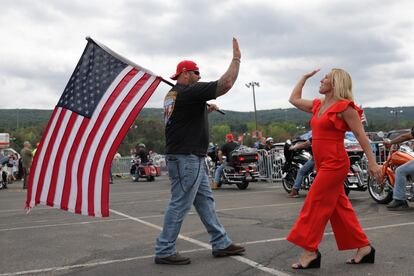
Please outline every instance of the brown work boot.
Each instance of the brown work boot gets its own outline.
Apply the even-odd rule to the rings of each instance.
[[[245,248],[241,246],[234,244],[232,244],[227,247],[223,249],[215,250],[212,251],[212,255],[215,257],[221,257],[237,255],[243,255],[244,251],[245,253]]]
[[[291,191],[288,195],[288,197],[291,198],[297,198],[299,197],[299,193],[297,189],[293,188],[292,189]]]
[[[179,253],[176,253],[176,254],[166,257],[155,257],[154,262],[157,264],[178,265],[186,265],[191,263],[191,262],[190,258],[179,255]]]
[[[217,183],[213,181],[211,184],[211,189],[214,190],[218,189],[219,188]]]

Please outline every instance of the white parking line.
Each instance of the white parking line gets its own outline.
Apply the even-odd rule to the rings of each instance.
[[[125,262],[136,260],[144,259],[154,257],[150,255],[145,256],[133,257],[129,258],[112,260],[98,262],[81,264],[75,265],[56,267],[47,268],[41,269],[29,270],[17,272],[7,273],[0,274],[0,276],[10,276],[19,275],[45,273],[50,272],[54,272],[79,268],[93,267],[95,266],[109,264]]]
[[[254,261],[241,256],[230,256],[234,259],[260,270],[268,273],[272,275],[288,276],[289,274],[284,273],[284,272],[267,267],[261,264]],[[123,216],[130,219],[138,222],[161,231],[162,227],[128,215],[112,209],[110,209],[111,212],[116,214],[120,216]],[[197,240],[180,234],[178,237],[179,238],[191,243],[195,244],[201,247],[206,249],[210,249],[212,247],[208,244]]]
[[[110,264],[119,263],[137,260],[141,260],[153,258],[156,256],[154,255],[148,255],[144,256],[140,256],[121,259],[117,259],[98,262],[89,263],[73,265],[69,266],[53,267],[41,269],[28,270],[24,271],[0,274],[0,276],[12,276],[17,275],[34,274],[52,272],[56,272],[65,270],[69,270],[79,268],[84,268]],[[181,251],[180,252],[185,254],[209,250],[205,248],[200,248],[198,249],[193,249],[189,250]]]
[[[109,260],[100,262],[89,263],[67,266],[55,267],[23,271],[18,272],[6,273],[0,274],[0,276],[9,276],[30,274],[34,274],[59,271],[80,268],[92,267],[102,265],[132,261],[137,260],[141,260],[156,257],[153,255],[145,255],[147,256],[142,256],[120,259]],[[266,267],[260,264],[253,261],[250,263],[250,260],[240,256],[233,256],[233,258],[245,263],[247,262],[252,266],[269,273],[273,275],[288,275],[288,274]],[[406,226],[414,225],[414,222],[407,223],[402,223],[398,224],[386,225],[364,228],[364,231],[368,231],[372,230],[383,229]],[[245,245],[261,244],[265,243],[281,241],[285,241],[287,239],[284,237],[280,238],[270,239],[254,241],[239,243]],[[198,241],[187,237],[184,237],[188,240],[196,241],[202,248],[183,251],[180,253],[189,253],[210,250],[210,246],[206,247],[207,244]],[[159,231],[162,228],[157,225],[140,220],[140,219],[125,215],[126,217],[118,220],[124,220],[131,219],[145,224],[152,227],[156,227]],[[323,234],[326,236],[333,235],[333,232],[327,232]],[[113,213],[117,212],[120,216],[122,213],[112,210]],[[185,236],[180,235],[180,238]]]
[[[241,207],[229,208],[217,209],[216,212],[232,211],[241,210],[261,208],[272,207],[288,207],[294,205],[300,205],[304,203],[301,201],[292,202],[276,204],[258,205]],[[31,226],[24,227],[24,226],[20,227],[0,229],[0,232],[4,231],[17,230],[21,230],[37,228],[55,227],[60,226],[64,226],[86,224],[82,222],[76,222],[72,223],[58,224],[43,225]],[[406,215],[406,213],[402,212],[393,214],[383,215],[375,217],[371,217],[359,219],[360,221],[371,220],[377,218],[383,218],[389,216],[399,216]],[[138,217],[138,219],[142,219],[159,218],[165,216],[162,214],[157,215],[153,215],[145,216]],[[40,208],[35,210],[53,210],[58,208]],[[196,215],[196,212],[191,211],[187,215]],[[101,222],[109,221],[113,221],[118,219],[110,220],[112,219],[103,220]],[[357,197],[356,199],[364,199],[367,197]],[[93,223],[97,223],[101,221],[94,221]]]
[[[371,227],[363,228],[364,231],[376,230],[381,229],[395,228],[396,227],[409,226],[414,225],[414,222],[410,222],[406,223],[402,223],[396,224],[386,225]],[[286,240],[286,237],[281,237],[283,238],[278,238],[262,240],[246,242],[239,243],[243,245],[259,244],[271,242],[284,241]],[[325,236],[333,235],[335,233],[331,232],[325,232],[324,235]]]

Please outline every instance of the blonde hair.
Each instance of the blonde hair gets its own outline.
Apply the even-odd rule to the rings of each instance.
[[[333,94],[335,99],[338,100],[345,100],[343,99],[354,101],[353,95],[352,92],[352,80],[350,74],[344,70],[342,69],[334,68],[331,70],[332,74],[332,78]]]

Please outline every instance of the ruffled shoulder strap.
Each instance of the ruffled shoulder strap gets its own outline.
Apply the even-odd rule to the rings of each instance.
[[[348,107],[349,106],[355,109],[358,113],[360,117],[362,116],[363,112],[363,110],[356,105],[353,101],[347,100],[341,100],[334,104],[334,105],[328,112],[328,113],[332,112],[335,113],[339,113],[345,111]]]
[[[362,117],[363,111],[363,110],[356,105],[353,101],[347,100],[341,100],[336,103],[328,110],[327,114],[329,119],[334,125],[337,129],[345,131],[349,131],[350,129],[344,120],[338,117],[337,114],[338,113],[344,112],[348,107],[349,106],[353,108],[357,111],[360,118]]]
[[[312,112],[314,114],[318,111],[321,104],[321,100],[319,98],[315,98],[313,101]]]

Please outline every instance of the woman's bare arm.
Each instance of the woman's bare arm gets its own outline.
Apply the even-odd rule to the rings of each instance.
[[[352,107],[348,107],[345,111],[341,113],[341,116],[346,123],[354,134],[360,145],[364,151],[368,159],[368,166],[369,174],[373,177],[375,177],[379,184],[382,181],[381,176],[382,175],[381,168],[376,161],[369,142],[364,130],[359,116],[356,110]]]
[[[320,69],[316,69],[308,73],[301,77],[301,78],[295,86],[293,90],[289,99],[289,102],[296,107],[301,110],[310,113],[312,113],[313,102],[312,100],[304,99],[302,97],[302,90],[308,78],[309,78],[316,74]]]

